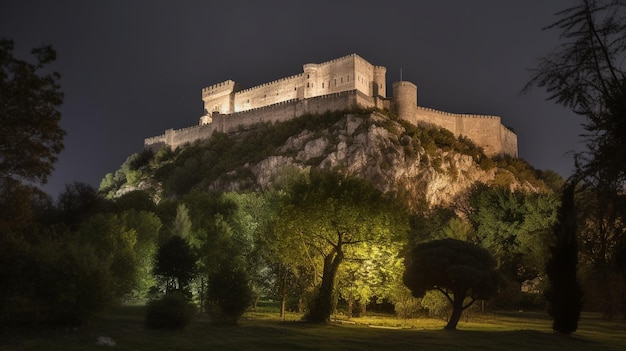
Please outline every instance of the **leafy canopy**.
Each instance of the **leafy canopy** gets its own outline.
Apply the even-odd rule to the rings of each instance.
[[[498,289],[500,282],[499,276],[495,269],[495,262],[489,253],[484,249],[468,242],[447,238],[449,239],[436,240],[420,244],[413,248],[405,259],[405,270],[403,281],[415,297],[423,297],[428,290],[437,290],[444,294],[453,307],[453,312],[446,329],[455,329],[462,311],[472,305],[474,301],[481,299],[484,300],[490,298]],[[465,303],[466,298],[469,298],[469,302]]]
[[[59,125],[61,115],[59,108],[64,100],[58,83],[60,75],[55,72],[47,74],[40,71],[56,59],[56,52],[49,46],[34,49],[30,52],[37,58],[34,64],[13,57],[14,42],[10,40],[0,38],[0,180],[11,179],[21,181],[45,182],[52,171],[58,155],[64,147],[63,140],[65,133]]]

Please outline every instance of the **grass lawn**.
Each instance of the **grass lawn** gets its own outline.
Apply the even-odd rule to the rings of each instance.
[[[328,325],[310,325],[297,321],[298,315],[289,315],[286,321],[279,320],[277,314],[263,311],[247,313],[238,326],[213,326],[203,315],[199,315],[187,328],[181,331],[153,331],[143,327],[144,306],[125,306],[83,328],[72,330],[23,331],[7,330],[0,332],[0,350],[103,350],[109,347],[96,345],[97,336],[110,336],[117,344],[116,350],[383,350],[387,351],[398,350],[565,350],[569,351],[586,350],[626,350],[626,322],[614,323],[601,320],[597,315],[585,314],[581,320],[579,330],[571,337],[554,334],[551,329],[551,322],[544,313],[499,313],[487,315],[472,315],[467,321],[464,317],[456,332],[443,331],[444,322],[436,319],[402,320],[380,316],[372,316],[335,322]]]

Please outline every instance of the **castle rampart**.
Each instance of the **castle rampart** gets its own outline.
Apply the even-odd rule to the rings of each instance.
[[[386,67],[373,65],[356,54],[353,54],[318,64],[310,63],[303,65],[303,73],[279,79],[243,90],[238,83],[229,80],[206,87],[202,89],[202,99],[204,103],[205,114],[201,117],[199,125],[178,130],[169,129],[162,135],[145,139],[145,146],[149,148],[159,148],[165,145],[175,148],[184,144],[209,137],[215,131],[229,133],[244,129],[250,125],[261,122],[283,122],[306,114],[322,113],[328,111],[348,109],[356,106],[365,107],[390,108],[401,118],[415,125],[426,123],[446,128],[456,135],[468,137],[489,155],[506,154],[517,158],[517,135],[503,125],[499,116],[456,114],[418,106],[418,87],[410,82],[402,81],[393,83],[393,98],[386,98]]]

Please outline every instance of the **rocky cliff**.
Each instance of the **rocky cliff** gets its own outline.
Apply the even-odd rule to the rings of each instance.
[[[458,140],[448,130],[427,126],[416,127],[395,118],[391,115],[376,111],[346,111],[342,113],[329,113],[323,116],[304,116],[290,126],[280,125],[262,125],[237,135],[216,135],[208,140],[180,148],[167,157],[157,154],[156,159],[161,161],[143,165],[143,175],[133,182],[126,181],[117,188],[117,194],[138,188],[152,189],[171,197],[191,189],[213,191],[245,191],[266,189],[284,170],[317,167],[367,179],[383,192],[394,192],[405,198],[411,207],[449,203],[475,183],[498,184],[535,191],[543,186],[540,180],[528,175],[529,166],[521,160],[509,159],[497,162],[486,157],[482,151],[468,140]]]

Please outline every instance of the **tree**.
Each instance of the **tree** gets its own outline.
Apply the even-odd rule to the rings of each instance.
[[[59,194],[57,201],[57,205],[62,221],[71,228],[75,229],[79,226],[80,222],[106,209],[108,205],[108,201],[101,198],[93,187],[87,184],[79,182],[75,182],[70,184],[66,184],[63,192]]]
[[[176,216],[173,225],[172,231],[173,231],[172,235],[177,235],[185,239],[189,239],[192,229],[192,225],[191,221],[189,217],[189,212],[186,206],[182,203],[177,206]]]
[[[477,300],[484,300],[490,298],[497,290],[500,284],[500,278],[495,269],[495,263],[488,251],[471,243],[449,238],[449,239],[436,240],[420,244],[411,250],[405,259],[405,270],[403,281],[415,297],[423,297],[428,290],[438,290],[446,297],[452,306],[452,313],[445,330],[455,330],[463,311],[469,307]]]
[[[307,179],[302,179],[291,186],[279,212],[276,230],[283,234],[281,240],[287,240],[292,244],[293,250],[299,251],[317,271],[322,280],[307,315],[308,320],[315,323],[325,323],[330,319],[336,275],[341,264],[345,259],[354,257],[356,250],[365,243],[388,243],[406,232],[407,228],[406,218],[401,207],[390,197],[381,193],[369,183],[361,179],[346,177],[336,173],[312,171]]]
[[[152,264],[151,260],[156,247],[156,236],[161,226],[159,219],[152,213],[144,211],[136,211],[132,209],[119,214],[111,213],[99,213],[82,221],[77,230],[77,240],[94,247],[96,254],[101,261],[101,265],[108,267],[113,278],[114,284],[114,297],[119,298],[125,298],[138,292],[142,292],[151,281],[147,275],[151,270]]]
[[[578,256],[576,233],[577,235],[576,210],[574,198],[575,183],[570,183],[564,188],[561,207],[558,212],[558,220],[554,227],[555,242],[550,248],[550,257],[546,266],[546,272],[549,282],[549,286],[545,293],[548,304],[548,312],[553,318],[553,330],[565,334],[569,334],[576,331],[582,306],[582,291],[577,279],[577,268]]]
[[[546,29],[559,30],[563,42],[553,52],[541,59],[532,79],[525,88],[539,87],[547,90],[551,99],[584,117],[585,138],[587,150],[575,155],[576,171],[571,180],[590,190],[593,199],[600,199],[598,208],[594,211],[582,211],[583,217],[580,221],[585,242],[590,238],[600,238],[603,247],[599,251],[609,252],[603,248],[615,247],[624,240],[623,219],[626,215],[626,206],[622,206],[626,181],[626,73],[624,64],[626,57],[626,2],[612,0],[579,0],[577,4],[558,13],[558,20]],[[605,279],[614,268],[609,260],[596,254],[592,255],[610,264],[597,266],[602,290],[609,282]],[[623,273],[619,279],[623,281],[626,277]]]
[[[579,252],[579,265],[581,269],[580,279],[585,291],[585,303],[587,308],[603,310],[604,318],[613,319],[617,314],[626,312],[624,301],[626,294],[626,274],[620,261],[619,256],[626,238],[626,229],[624,225],[626,217],[626,195],[610,191],[606,192],[596,186],[581,187],[576,196],[576,212],[579,218],[577,229]]]
[[[579,0],[577,4],[558,13],[558,20],[547,28],[560,31],[560,38],[564,40],[553,52],[542,58],[531,80],[526,86],[526,90],[536,86],[547,90],[550,99],[571,109],[576,113],[584,117],[588,151],[577,155],[577,177],[581,179],[598,173],[608,183],[623,184],[626,179],[626,83],[626,73],[623,65],[626,54],[626,4],[620,1],[608,0]]]
[[[520,283],[528,279],[533,279],[542,271],[544,264],[544,258],[547,254],[547,246],[551,231],[551,227],[555,220],[558,198],[552,194],[540,193],[526,193],[519,191],[512,192],[507,188],[486,186],[483,184],[473,187],[470,196],[471,207],[468,217],[475,229],[477,243],[488,250],[496,260],[498,270]]]
[[[64,100],[58,82],[60,76],[57,72],[47,73],[41,71],[56,59],[56,52],[49,46],[34,49],[30,52],[36,57],[36,63],[32,64],[13,57],[14,44],[12,40],[0,39],[0,185],[5,186],[8,178],[19,181],[46,182],[63,147],[63,138],[65,133],[59,125],[61,115],[59,108]]]
[[[187,241],[179,236],[174,235],[163,245],[157,250],[153,272],[164,284],[166,288],[166,293],[171,293],[175,291],[182,292],[189,295],[191,293],[189,285],[195,276],[197,270],[196,261],[196,257]]]
[[[253,294],[249,284],[249,279],[245,270],[234,262],[222,262],[221,266],[209,277],[208,296],[211,317],[214,322],[228,324],[236,324],[239,319],[251,304]]]

